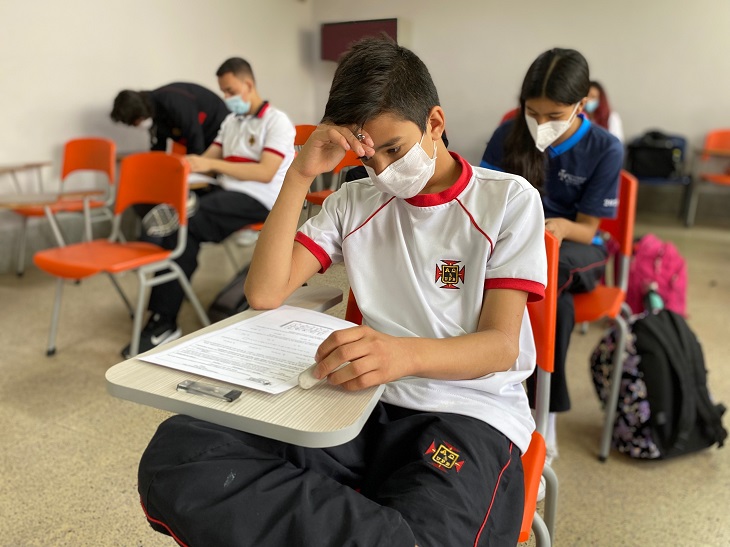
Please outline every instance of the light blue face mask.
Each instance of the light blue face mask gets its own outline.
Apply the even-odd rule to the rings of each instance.
[[[224,99],[225,103],[228,109],[232,112],[237,115],[243,115],[247,114],[250,110],[251,106],[250,102],[244,101],[240,95],[235,95]]]
[[[599,104],[599,100],[597,99],[591,99],[586,102],[584,106],[584,111],[589,114],[593,113],[597,108]]]

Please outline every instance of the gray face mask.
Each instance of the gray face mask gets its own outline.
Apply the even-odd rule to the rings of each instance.
[[[418,194],[425,186],[434,174],[437,155],[436,143],[434,142],[433,157],[429,157],[421,145],[425,136],[425,132],[420,142],[414,144],[412,148],[401,158],[386,167],[379,175],[370,167],[364,166],[375,187],[383,193],[390,194],[403,199],[408,199]]]

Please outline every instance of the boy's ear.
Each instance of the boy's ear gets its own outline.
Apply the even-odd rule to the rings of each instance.
[[[445,117],[443,109],[439,106],[434,106],[429,113],[428,125],[430,126],[430,137],[435,141],[440,139],[445,129]]]

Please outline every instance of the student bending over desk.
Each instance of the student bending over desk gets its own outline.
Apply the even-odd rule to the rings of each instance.
[[[161,425],[142,458],[138,477],[141,500],[152,527],[188,545],[293,546],[357,546],[516,545],[524,500],[521,453],[527,448],[534,425],[522,383],[534,369],[535,352],[525,304],[544,295],[546,263],[543,241],[544,220],[538,192],[521,177],[474,168],[442,144],[446,118],[428,70],[415,54],[386,39],[368,39],[356,44],[339,62],[322,122],[294,161],[256,248],[246,287],[247,298],[255,308],[274,308],[315,273],[343,261],[364,319],[363,325],[333,333],[318,349],[316,374],[349,391],[385,383],[385,392],[360,434],[347,444],[324,449],[302,448],[179,415]],[[323,210],[297,231],[303,201],[315,176],[330,171],[350,148],[361,157],[370,177],[345,184],[325,202]]]
[[[294,156],[294,126],[285,114],[259,97],[251,65],[241,58],[231,58],[224,62],[217,72],[219,84],[231,113],[225,119],[213,144],[201,155],[186,155],[191,171],[217,175],[220,187],[199,197],[197,213],[189,219],[187,247],[177,261],[189,280],[197,267],[197,259],[201,242],[220,242],[236,231],[247,225],[265,220],[280,190],[286,171]],[[185,294],[177,280],[156,286],[152,289],[148,308],[152,314],[140,338],[140,353],[182,336],[177,324],[177,316]],[[163,240],[163,246],[172,250],[176,242],[176,232]],[[129,344],[122,351],[123,357],[129,357]]]

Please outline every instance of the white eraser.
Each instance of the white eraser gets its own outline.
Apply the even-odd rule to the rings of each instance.
[[[309,389],[313,387],[317,384],[323,380],[317,378],[313,375],[314,370],[317,365],[315,364],[305,370],[301,372],[298,378],[298,383],[301,388],[305,389]]]

